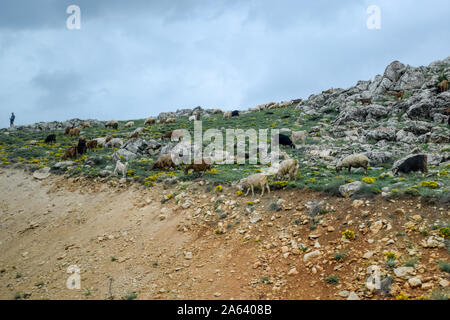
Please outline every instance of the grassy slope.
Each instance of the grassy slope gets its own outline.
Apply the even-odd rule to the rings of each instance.
[[[0,166],[10,166],[17,163],[22,164],[27,164],[35,168],[50,166],[59,161],[67,147],[76,143],[76,139],[67,137],[61,130],[56,132],[12,132],[8,135],[0,135]],[[221,114],[213,115],[208,119],[203,120],[203,130],[214,128],[237,128],[244,129],[289,128],[295,130],[310,130],[324,122],[329,122],[337,115],[332,107],[321,117],[312,117],[304,119],[301,125],[295,124],[299,112],[292,106],[269,111],[275,113],[270,115],[265,112],[253,112],[230,119],[223,119]],[[366,196],[380,193],[383,187],[388,186],[394,189],[393,196],[402,194],[419,195],[430,197],[442,197],[448,190],[449,183],[448,168],[439,167],[431,168],[426,178],[419,173],[410,175],[406,177],[382,177],[383,172],[390,168],[391,162],[383,168],[371,169],[368,176],[376,178],[374,183],[368,184],[359,193]],[[313,165],[300,167],[298,178],[296,182],[278,181],[271,181],[272,188],[294,187],[299,188],[307,187],[317,190],[321,190],[337,195],[339,185],[347,182],[358,181],[365,177],[364,172],[360,169],[349,174],[345,171],[337,174],[333,168],[318,160]],[[137,181],[149,186],[168,177],[176,177],[181,180],[192,180],[199,176],[195,174],[184,175],[182,169],[169,172],[158,172],[150,170],[155,157],[145,157],[130,162],[128,175]],[[260,171],[261,165],[214,165],[215,172],[209,172],[202,176],[216,185],[230,183],[250,174]],[[77,165],[68,171],[72,175],[82,174],[94,177],[109,164],[113,165],[111,158],[113,151],[109,149],[98,149],[94,152],[89,152],[89,156],[94,156],[99,159],[99,163],[89,169],[84,166],[85,155],[77,160]],[[157,124],[147,127],[142,137],[146,139],[157,139],[163,134],[171,130],[184,128],[193,133],[193,123],[188,121],[187,117],[177,118],[177,123],[171,124]],[[126,138],[135,128],[144,126],[144,119],[134,120],[135,124],[134,128],[124,128],[125,121],[120,122],[119,130],[100,128],[88,128],[83,130],[85,138],[94,138],[109,135]],[[314,129],[315,134],[310,134],[305,144],[309,145],[321,143],[320,137],[322,133]],[[44,145],[43,141],[49,133],[56,133],[58,143],[51,145]],[[305,157],[301,150],[284,149],[292,156],[302,161]],[[435,181],[439,185],[436,189],[431,185],[421,185],[425,181]],[[336,139],[334,146],[346,143],[343,139]],[[38,142],[32,144],[33,139]],[[422,148],[427,149],[425,144]]]

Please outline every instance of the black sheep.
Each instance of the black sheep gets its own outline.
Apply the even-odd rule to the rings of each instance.
[[[77,152],[80,156],[81,155],[87,152],[87,147],[86,140],[83,138],[79,138],[79,140],[77,146]]]
[[[407,174],[413,171],[420,171],[425,174],[426,172],[427,174],[427,155],[417,155],[406,159],[398,167],[393,170],[394,175],[397,175],[399,171],[400,172]]]
[[[232,117],[240,116],[239,115],[239,111],[238,110],[234,110],[233,112],[232,110]]]
[[[295,145],[294,145],[289,137],[283,134],[278,134],[278,140],[280,145],[288,146],[292,148],[295,148]]]
[[[47,136],[45,140],[45,143],[56,143],[56,136],[55,134],[51,134]]]

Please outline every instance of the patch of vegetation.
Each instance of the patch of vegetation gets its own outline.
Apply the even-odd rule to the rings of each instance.
[[[135,292],[134,292],[127,294],[124,298],[127,300],[135,300],[138,296],[139,295]]]
[[[339,277],[335,275],[331,275],[329,276],[324,280],[329,284],[337,284],[339,281]]]
[[[439,261],[438,264],[441,271],[448,273],[450,273],[450,263],[443,261]]]

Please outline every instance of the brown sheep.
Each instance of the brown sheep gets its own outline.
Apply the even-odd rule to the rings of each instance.
[[[147,118],[144,123],[144,125],[147,125],[156,123],[156,119],[154,118]]]
[[[105,140],[105,144],[111,141],[113,138],[112,136],[107,136]]]
[[[328,89],[330,90],[322,91],[322,94],[329,94],[333,93],[333,89]]]
[[[135,132],[131,134],[129,138],[132,139],[136,140],[137,139],[139,138],[139,132]]]
[[[87,143],[87,148],[93,150],[96,148],[97,148],[98,143],[97,140],[93,139],[94,140],[89,140]]]
[[[114,128],[112,129],[117,130],[119,126],[119,123],[117,121],[113,120],[112,121],[108,121],[105,125],[106,129],[108,127]]]
[[[78,128],[74,128],[69,131],[69,134],[71,137],[75,136],[79,136],[80,134],[80,129]]]
[[[360,99],[360,101],[363,105],[366,104],[372,104],[372,102],[371,98],[362,98],[364,99]]]
[[[187,166],[184,171],[185,174],[188,174],[189,170],[193,169],[195,173],[196,172],[204,172],[210,169],[211,169],[211,165],[207,163],[206,163],[204,159],[202,159],[202,163],[200,164],[196,164],[195,162]]]
[[[75,127],[72,126],[68,126],[70,127],[66,127],[65,130],[65,134],[68,135],[70,134],[70,130],[71,130]]]
[[[69,147],[63,156],[63,160],[65,160],[69,158],[74,159],[76,159],[78,154],[77,148],[76,146],[72,146],[70,147]]]
[[[445,80],[441,81],[438,85],[438,89],[439,87],[440,92],[444,92],[448,91],[449,87],[448,80]]]
[[[154,163],[152,167],[152,170],[159,169],[171,168],[171,167],[175,169],[176,168],[176,164],[174,163],[170,154],[166,154],[159,156],[159,157]]]
[[[83,128],[90,128],[91,126],[90,122],[89,122],[85,121],[87,122],[83,122],[79,125]]]
[[[176,121],[176,119],[174,118],[167,118],[165,121],[165,123],[175,123]]]
[[[391,91],[393,92],[388,92],[388,94],[392,95],[396,98],[394,99],[400,100],[398,99],[403,99],[404,95],[404,91],[398,91],[400,92]]]

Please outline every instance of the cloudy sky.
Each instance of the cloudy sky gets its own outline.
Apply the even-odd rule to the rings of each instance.
[[[43,121],[96,118],[103,120],[144,118],[165,111],[201,106],[206,108],[243,109],[267,102],[303,98],[331,87],[348,87],[360,80],[374,79],[394,59],[414,66],[425,65],[450,55],[448,24],[450,1],[446,0],[343,0],[339,1],[197,0],[154,1],[150,0],[0,0],[0,127],[8,126],[10,112],[15,111],[17,125]],[[68,6],[74,4],[81,8],[81,30],[69,30],[66,25]],[[369,30],[365,24],[369,16],[366,11],[371,4],[381,8],[381,30]]]

